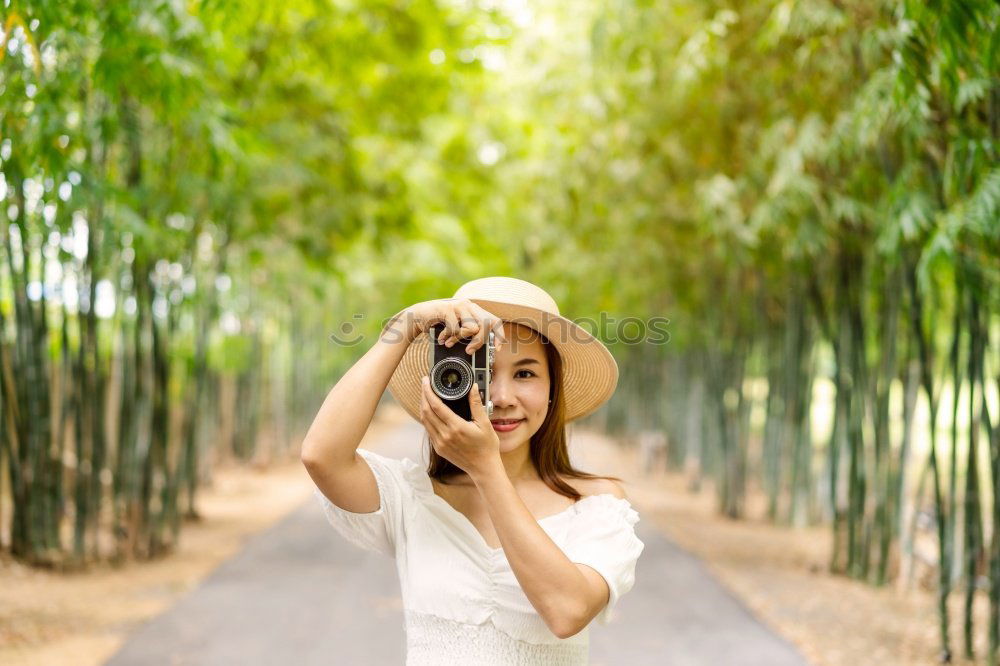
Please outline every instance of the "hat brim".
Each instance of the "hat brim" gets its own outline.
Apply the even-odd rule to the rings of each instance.
[[[617,364],[610,352],[601,342],[587,331],[567,318],[527,306],[479,299],[469,299],[506,322],[521,324],[541,333],[555,346],[561,357],[563,368],[563,390],[567,422],[586,416],[592,413],[611,397],[615,390],[619,374]],[[388,388],[395,400],[415,419],[420,422],[420,379],[429,373],[429,337],[424,331],[411,343],[390,379]]]

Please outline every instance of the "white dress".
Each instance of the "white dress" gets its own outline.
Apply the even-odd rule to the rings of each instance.
[[[377,512],[353,513],[335,505],[316,487],[315,492],[329,522],[349,541],[364,549],[394,557],[401,586],[407,646],[406,666],[495,665],[586,666],[589,655],[589,627],[564,640],[554,636],[524,594],[501,548],[491,548],[470,521],[435,492],[425,469],[411,459],[394,459],[363,449],[358,450],[375,475],[381,499]],[[609,623],[618,600],[633,587],[636,562],[644,546],[633,530],[640,517],[628,501],[607,493],[587,496],[561,512],[541,518],[538,523],[571,561],[589,565],[604,577],[610,589],[609,604],[595,617],[601,624]]]

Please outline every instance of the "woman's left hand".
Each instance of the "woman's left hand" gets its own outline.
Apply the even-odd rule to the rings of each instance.
[[[420,413],[422,422],[427,429],[435,452],[453,463],[471,476],[486,467],[499,457],[499,439],[483,406],[478,388],[474,386],[469,393],[469,403],[473,420],[467,421],[453,412],[434,392],[426,375],[422,380]]]

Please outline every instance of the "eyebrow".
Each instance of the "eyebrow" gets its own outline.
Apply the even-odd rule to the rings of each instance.
[[[538,360],[531,358],[526,358],[518,361],[513,364],[515,367],[533,364],[541,364]]]

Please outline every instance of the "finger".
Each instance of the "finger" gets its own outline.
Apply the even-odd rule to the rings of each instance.
[[[470,355],[480,348],[485,345],[490,331],[494,329],[499,320],[486,310],[476,305],[474,315],[479,319],[479,330],[473,337],[473,339],[468,348]]]
[[[450,337],[458,330],[459,324],[455,308],[449,307],[445,312],[444,319],[445,317],[444,327],[438,338],[438,342],[446,344]]]
[[[421,421],[430,438],[435,445],[435,450],[438,450],[438,448],[443,441],[442,434],[443,430],[439,421],[426,400],[422,401]]]
[[[440,399],[430,386],[429,381],[425,376],[423,383],[423,392],[428,408],[428,417],[439,429],[443,429],[448,423],[448,415],[458,418]]]
[[[476,316],[473,313],[472,309],[466,306],[459,307],[460,314],[459,323],[459,329],[456,335],[456,339],[468,338],[478,333],[481,328]]]
[[[492,327],[495,334],[497,346],[506,345],[508,341],[503,325],[503,320],[499,318],[495,318],[496,320]]]
[[[485,339],[489,332],[488,314],[481,308],[477,307],[469,314],[477,319],[477,329],[471,337],[471,339],[466,349],[469,355],[473,354],[485,344]]]
[[[480,392],[477,387],[473,387],[469,394],[469,400],[470,408],[474,421],[481,426],[492,428],[481,397]]]
[[[440,441],[439,436],[439,430],[434,416],[426,400],[422,396],[421,405],[421,421],[429,435],[435,442]]]
[[[466,427],[469,422],[455,412],[438,396],[433,391],[428,385],[427,391],[429,391],[428,400],[434,421],[440,432],[444,435],[449,435],[454,434]]]
[[[420,401],[419,410],[421,423],[424,424],[429,430],[429,418],[428,413],[430,409],[426,394],[421,387],[420,396]]]

